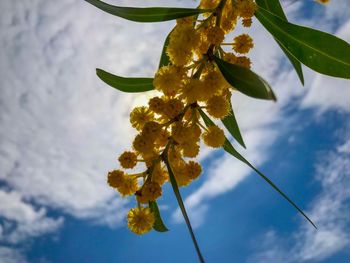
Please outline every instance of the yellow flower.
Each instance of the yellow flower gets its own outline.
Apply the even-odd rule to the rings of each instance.
[[[184,105],[182,101],[176,98],[173,98],[166,100],[163,110],[163,112],[164,116],[168,119],[172,119],[179,115],[184,108]]]
[[[192,180],[196,179],[201,173],[202,169],[200,164],[196,162],[192,161],[189,161],[186,166],[186,170],[189,177]]]
[[[162,195],[162,189],[160,185],[156,182],[146,182],[143,187],[142,190],[141,195],[149,201],[154,201],[159,197]]]
[[[322,4],[327,4],[331,1],[329,0],[318,0],[316,1]]]
[[[238,56],[240,57],[236,57],[236,63],[234,63],[238,65],[246,68],[250,68],[251,66],[251,62],[249,58],[244,56]]]
[[[118,188],[124,181],[124,172],[120,170],[112,170],[114,171],[108,172],[108,174],[107,181],[110,186],[114,188]]]
[[[155,142],[155,141],[160,134],[161,132],[162,127],[161,126],[158,122],[152,121],[150,121],[145,124],[142,130],[142,136],[147,140],[151,141],[152,143]]]
[[[177,143],[182,143],[191,138],[191,132],[189,127],[183,126],[185,125],[181,122],[176,122],[175,125],[172,126],[172,128],[171,132],[173,137]]]
[[[146,137],[141,134],[138,134],[135,138],[133,142],[133,148],[138,152],[144,155],[148,155],[152,154],[154,147],[154,142],[153,142]]]
[[[195,123],[190,126],[189,127],[189,131],[191,135],[191,139],[193,139],[193,140],[198,142],[200,138],[201,132],[201,131],[200,127],[196,124]]]
[[[194,22],[194,17],[192,16],[188,16],[190,17],[186,17],[177,19],[176,20],[177,25],[192,25]]]
[[[165,95],[170,96],[175,96],[180,88],[181,88],[183,84],[182,81],[186,73],[186,72],[183,68],[169,65],[170,66],[165,66],[161,67],[155,75],[153,82],[153,84],[157,90],[162,91]]]
[[[242,25],[245,27],[250,27],[252,24],[252,19],[250,18],[244,18],[242,21]]]
[[[160,163],[158,163],[154,168],[152,174],[152,180],[160,185],[163,185],[167,180],[168,182],[168,174],[166,170],[162,167]]]
[[[193,50],[197,47],[198,47],[200,39],[200,34],[193,28],[192,24],[184,24],[180,25],[177,25],[173,31],[170,35],[170,41],[169,45],[170,45],[174,42],[176,42],[180,43],[185,47],[186,47],[191,50]]]
[[[182,92],[181,97],[185,99],[188,103],[192,103],[200,99],[202,91],[203,82],[201,80],[197,79],[188,79],[190,80],[186,81],[181,91]]]
[[[225,136],[223,130],[217,126],[215,125],[211,125],[213,126],[208,127],[207,131],[205,131],[203,135],[203,139],[205,144],[211,147],[216,148],[223,146],[225,141]]]
[[[212,69],[210,69],[203,77],[203,81],[202,90],[200,94],[201,96],[201,100],[204,101],[208,100],[210,98],[216,94],[219,94],[222,90],[224,86],[226,83],[221,73],[216,70]]]
[[[174,174],[175,178],[177,183],[179,187],[186,186],[191,182],[191,178],[189,176],[187,172],[186,165],[186,163],[185,162],[181,162],[180,164],[174,167],[173,166]]]
[[[223,42],[223,41],[225,37],[225,33],[223,29],[217,26],[215,27],[210,27],[207,32],[206,36],[209,43],[214,45],[218,45]]]
[[[157,138],[155,142],[156,146],[160,147],[164,147],[167,144],[169,136],[170,136],[169,132],[165,129],[162,129]]]
[[[192,51],[185,46],[180,42],[173,42],[171,45],[169,44],[166,50],[166,54],[168,55],[170,60],[174,65],[181,66],[185,66],[190,63],[193,55]]]
[[[214,96],[207,101],[206,109],[209,114],[213,117],[216,118],[221,119],[225,117],[229,114],[230,109],[230,105],[226,98],[225,98],[222,96]]]
[[[132,126],[138,130],[141,130],[146,122],[153,120],[154,116],[154,115],[148,108],[143,106],[144,107],[138,107],[134,108],[132,112],[130,114],[130,121]]]
[[[137,157],[135,153],[134,152],[126,151],[123,153],[122,153],[118,159],[120,163],[121,166],[126,169],[135,167],[135,166],[137,163]]]
[[[132,195],[136,192],[138,187],[137,178],[132,176],[124,175],[124,177],[123,181],[119,186],[117,189],[122,196],[128,196]]]
[[[192,158],[196,157],[199,153],[199,145],[195,142],[197,141],[189,140],[179,145],[179,146],[182,151],[183,156],[186,157]]]
[[[219,5],[220,0],[201,0],[200,5],[201,8],[204,9],[212,9],[216,7],[217,7],[218,3]]]
[[[224,53],[224,57],[223,57],[225,61],[232,64],[236,64],[237,60],[237,56],[235,54],[231,53]]]
[[[221,22],[221,28],[225,31],[223,32],[228,33],[230,32],[236,27],[237,21],[237,13],[233,11],[227,14],[228,15],[223,15]]]
[[[150,99],[148,103],[149,107],[150,110],[158,114],[162,114],[163,113],[164,105],[165,107],[165,102],[162,98],[158,97],[154,97]]]
[[[253,17],[255,12],[257,9],[257,7],[254,1],[252,0],[239,0],[237,3],[237,9],[240,17],[245,18],[249,18]]]
[[[128,224],[128,228],[133,232],[140,235],[149,232],[152,228],[155,221],[154,215],[153,214],[150,209],[151,208],[134,208],[129,211],[127,218]]]
[[[199,46],[200,42],[200,34],[193,28],[192,24],[188,25],[189,24],[181,24],[177,25],[170,35],[169,46],[168,44],[166,52],[170,59],[170,60],[174,65],[181,66],[187,65],[191,60],[193,55],[193,51]]]
[[[254,46],[252,38],[248,35],[247,34],[243,34],[234,38],[233,48],[236,52],[244,54],[249,52],[252,47]]]

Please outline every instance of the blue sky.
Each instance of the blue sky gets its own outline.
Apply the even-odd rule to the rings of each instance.
[[[122,20],[105,14],[80,0],[66,0],[51,2],[41,0],[23,1],[0,1],[0,9],[5,10],[0,18],[0,89],[0,263],[41,262],[196,262],[197,258],[187,230],[178,210],[171,188],[167,186],[159,202],[164,219],[170,231],[166,233],[152,232],[141,237],[133,235],[125,226],[125,214],[134,204],[131,199],[122,199],[106,185],[106,171],[117,167],[116,156],[129,148],[134,132],[128,123],[128,114],[133,106],[144,103],[151,94],[141,95],[121,94],[101,83],[95,75],[94,68],[100,67],[119,75],[132,76],[152,76],[157,66],[163,41],[173,22],[156,24],[140,24]],[[235,93],[232,102],[248,148],[239,150],[305,210],[318,226],[317,232],[287,203],[250,169],[220,151],[212,151],[203,147],[200,159],[205,171],[198,181],[181,190],[206,262],[350,262],[350,238],[350,85],[349,81],[319,75],[305,68],[306,83],[304,87],[299,84],[297,77],[272,39],[255,20],[254,25],[249,31],[255,42],[255,48],[251,55],[254,69],[272,84],[278,97],[277,103],[255,100]],[[286,4],[287,15],[291,21],[335,33],[350,42],[350,10],[346,2],[333,0],[326,8],[311,1],[298,1],[293,4]],[[155,0],[149,1],[134,0],[130,1],[109,1],[125,5],[196,6],[196,1]]]

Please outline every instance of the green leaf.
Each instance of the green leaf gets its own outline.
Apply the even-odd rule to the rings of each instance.
[[[158,206],[156,201],[150,201],[149,204],[149,206],[155,217],[155,222],[153,226],[153,229],[159,232],[165,232],[169,231],[167,227],[164,224],[160,214]]]
[[[269,11],[282,19],[287,20],[287,18],[284,12],[279,0],[256,0],[257,5]]]
[[[269,11],[287,22],[287,18],[284,12],[279,0],[256,0],[256,3],[261,7]],[[304,85],[304,79],[301,64],[286,48],[281,45],[277,39],[275,39],[292,64],[297,73],[298,76],[302,84]]]
[[[239,143],[245,148],[246,148],[245,144],[242,137],[239,127],[234,114],[231,103],[230,104],[230,111],[229,115],[222,119],[222,122],[227,129],[230,133],[237,141]]]
[[[267,177],[257,169],[247,160],[236,150],[235,149],[227,138],[226,137],[225,145],[224,143],[223,149],[230,154],[247,165],[257,173],[264,180],[272,187],[283,197],[299,212],[316,228],[318,228],[316,226],[308,216],[283,192]],[[199,111],[203,120],[207,126],[209,126],[214,125],[213,121],[200,109],[199,110]]]
[[[289,51],[291,55],[307,66],[316,71],[323,74],[338,77],[350,79],[350,45],[345,41],[330,34],[313,29],[293,24],[286,21],[266,10],[262,8],[259,8],[255,15],[268,31],[277,39],[279,43]]]
[[[132,7],[128,7],[114,6],[103,2],[99,0],[85,0],[85,1],[106,12],[113,15],[129,20],[139,22],[159,22],[177,19],[178,18],[186,17],[196,15],[202,13],[209,12],[212,10],[206,9],[199,9],[181,8],[159,7],[137,8]]]
[[[222,60],[218,56],[213,56],[214,59],[221,72],[228,83],[241,92],[249,96],[256,98],[268,100],[272,100],[276,101],[275,95],[272,89],[266,81],[261,77],[249,69],[233,64],[231,64]]]
[[[126,78],[114,75],[105,71],[101,69],[96,69],[96,73],[99,78],[107,84],[114,88],[124,92],[133,93],[149,91],[154,89],[153,82],[153,78]]]
[[[166,66],[170,64],[170,59],[166,52],[167,46],[169,45],[170,37],[170,36],[173,31],[173,30],[167,35],[167,39],[166,37],[163,47],[161,56],[159,66],[158,68],[160,68],[164,66]]]
[[[197,253],[200,261],[201,263],[205,263],[195,236],[188,216],[181,196],[176,180],[175,176],[172,169],[171,165],[168,159],[168,149],[169,143],[167,147],[164,151],[164,153],[163,160],[167,168],[169,176],[170,181],[176,198],[178,202],[179,206],[184,218],[189,231]]]

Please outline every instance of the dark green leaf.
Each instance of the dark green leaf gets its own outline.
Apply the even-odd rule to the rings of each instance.
[[[293,24],[286,21],[266,10],[262,8],[259,8],[255,15],[268,31],[277,39],[279,43],[289,51],[291,55],[307,66],[316,71],[323,74],[338,77],[350,79],[350,45],[345,41],[330,34],[313,29]]]
[[[133,93],[149,91],[154,89],[153,82],[153,78],[126,78],[114,75],[105,71],[101,69],[96,69],[96,73],[99,78],[107,84],[114,88],[124,92]]]
[[[224,77],[228,83],[241,92],[249,96],[256,98],[270,100],[276,100],[275,94],[273,93],[272,89],[266,81],[261,77],[249,69],[233,64],[231,64],[222,60],[216,56],[214,56],[214,59]]]
[[[128,7],[114,6],[103,2],[99,0],[84,0],[102,10],[113,15],[129,20],[139,22],[159,22],[177,19],[178,18],[186,17],[196,15],[202,13],[209,12],[212,10],[204,9],[177,8],[163,7],[156,7],[140,8]]]
[[[295,203],[284,193],[267,177],[257,169],[247,160],[237,151],[235,149],[232,145],[228,139],[226,139],[223,149],[230,154],[247,165],[251,168],[260,176],[272,187],[281,195],[298,211],[316,228],[317,228],[315,224],[312,221]],[[199,110],[199,111],[203,120],[207,126],[209,126],[214,125],[213,121],[200,109]]]
[[[171,166],[168,159],[168,148],[164,151],[165,155],[163,159],[167,168],[171,184],[175,195],[184,218],[189,231],[193,242],[197,252],[199,259],[201,263],[205,263],[202,255],[191,225],[190,221],[185,208],[179,189]]]
[[[239,143],[245,148],[246,148],[245,144],[242,137],[239,127],[234,114],[231,103],[230,104],[230,111],[229,115],[222,119],[222,122],[227,129],[230,133],[237,141]]]
[[[159,232],[165,232],[169,231],[167,227],[164,224],[160,214],[158,206],[156,201],[150,201],[149,204],[149,206],[155,217],[155,222],[153,226],[154,230],[158,231]]]
[[[284,12],[279,0],[256,0],[256,3],[261,7],[269,11],[287,22],[287,18]],[[286,48],[285,48],[276,40],[279,45],[288,58],[292,64],[297,73],[300,80],[303,85],[304,85],[304,79],[301,64],[296,58],[292,56]]]

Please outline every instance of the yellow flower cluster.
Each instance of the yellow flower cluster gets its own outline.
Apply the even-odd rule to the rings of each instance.
[[[142,162],[145,166],[145,172],[129,174],[121,170],[115,170],[108,173],[108,184],[120,192],[122,196],[135,195],[138,206],[130,210],[127,217],[129,229],[137,234],[143,234],[151,230],[156,217],[149,207],[149,203],[158,199],[162,194],[162,185],[168,181],[170,176],[174,176],[178,186],[186,186],[198,178],[202,171],[201,165],[192,159],[199,155],[201,137],[206,146],[215,148],[222,147],[225,142],[224,131],[215,124],[207,128],[201,123],[199,109],[204,110],[212,117],[216,119],[222,119],[230,114],[230,100],[232,87],[228,84],[213,61],[214,54],[227,62],[250,68],[250,59],[244,56],[253,46],[253,40],[245,33],[234,38],[233,43],[224,43],[225,35],[235,29],[238,20],[241,19],[243,26],[248,27],[253,23],[251,19],[257,7],[253,0],[202,0],[200,7],[214,10],[199,17],[189,17],[177,20],[177,24],[170,36],[166,52],[170,60],[170,64],[160,68],[155,74],[153,85],[162,95],[151,98],[146,106],[134,108],[130,115],[130,123],[138,132],[132,144],[133,150],[122,153],[118,159],[121,167],[125,169],[131,169]],[[222,48],[226,45],[231,45],[233,50],[227,52]]]

